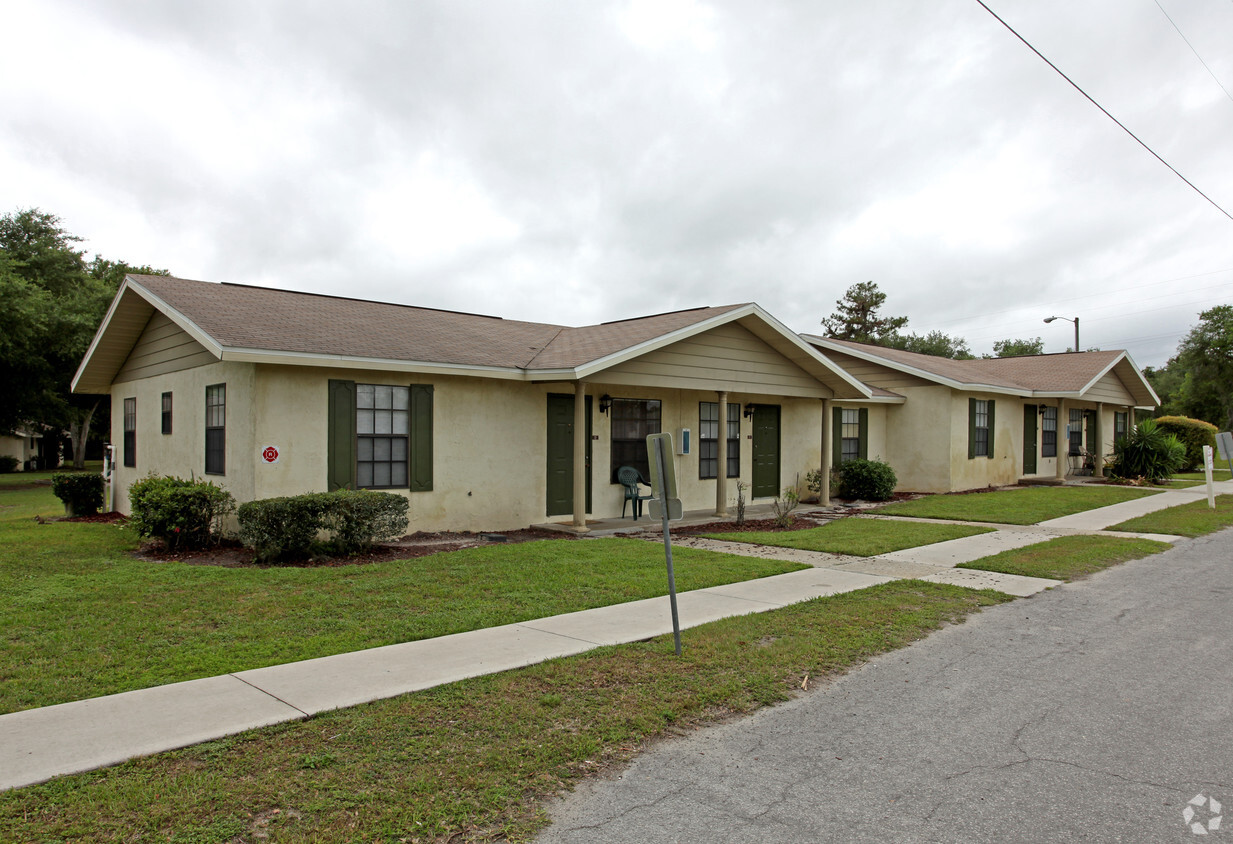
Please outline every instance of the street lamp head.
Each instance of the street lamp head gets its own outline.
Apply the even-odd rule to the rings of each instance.
[[[1042,321],[1047,324],[1052,322],[1053,321],[1054,321],[1059,317],[1053,316],[1046,318]]]

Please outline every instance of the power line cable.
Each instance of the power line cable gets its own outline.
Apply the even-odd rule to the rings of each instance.
[[[1233,96],[1215,74],[1168,13],[1160,3],[1159,0],[1155,0],[1156,4],[1163,14],[1207,71],[1224,92],[1231,102],[1233,102]]]
[[[983,8],[1026,46],[1030,49],[1081,94],[1146,150],[1225,216],[1233,222],[1233,216],[1185,177],[1088,94],[1004,20],[991,9],[981,0],[975,0]]]

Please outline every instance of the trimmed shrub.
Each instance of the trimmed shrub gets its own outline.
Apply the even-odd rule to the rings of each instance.
[[[859,499],[871,501],[882,501],[889,500],[897,483],[897,478],[891,466],[884,462],[876,460],[856,459],[842,464],[839,468],[839,496],[846,499]]]
[[[226,518],[235,508],[233,495],[212,482],[153,475],[133,484],[128,491],[131,509],[130,525],[139,536],[158,538],[171,550],[200,549],[223,538],[223,524]]]
[[[104,500],[104,480],[101,474],[93,473],[57,473],[52,476],[53,494],[65,504],[66,513],[69,517],[95,515],[101,510]]]
[[[254,550],[258,562],[271,562],[281,559],[308,557],[317,543],[324,513],[328,506],[327,494],[321,493],[288,497],[280,497],[250,501],[240,505],[237,511],[240,542]]]
[[[400,537],[404,534],[408,525],[409,500],[401,495],[370,490],[353,490],[341,489],[327,495],[331,500],[324,519],[324,528],[332,534],[331,544],[339,554],[355,554],[382,540]]]
[[[1158,428],[1167,434],[1173,434],[1186,448],[1186,464],[1179,471],[1191,471],[1203,466],[1203,445],[1210,446],[1215,453],[1217,427],[1205,421],[1182,416],[1163,416],[1154,420]]]
[[[1144,478],[1153,482],[1165,480],[1186,465],[1186,446],[1175,436],[1160,429],[1155,420],[1149,419],[1140,422],[1131,432],[1115,441],[1114,460],[1110,470],[1115,477],[1127,479]]]
[[[327,493],[311,493],[297,496],[255,500],[241,505],[237,512],[241,542],[254,550],[257,561],[263,563],[303,558],[323,554],[354,554],[365,550],[377,542],[403,535],[408,525],[408,499],[401,495],[370,490],[344,490]]]
[[[2,455],[0,458],[0,474],[6,474],[15,472],[20,461],[15,457],[11,455]]]

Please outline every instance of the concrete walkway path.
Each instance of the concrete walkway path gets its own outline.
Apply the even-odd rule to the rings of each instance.
[[[0,716],[0,790],[15,788],[257,728],[490,673],[495,673],[609,645],[637,641],[672,632],[666,596],[508,625],[78,701]],[[960,563],[1069,533],[1092,532],[1131,517],[1123,514],[1127,505],[1160,504],[1143,512],[1200,499],[1202,488],[1165,493],[1094,511],[1041,524],[1032,529],[1001,526],[995,532],[868,558],[851,557],[693,538],[676,538],[675,543],[744,555],[791,559],[811,565],[811,569],[679,594],[681,627],[686,628],[733,616],[772,610],[794,603],[862,588],[904,577],[976,588],[992,588],[1022,597],[1058,585],[1059,581],[954,568]],[[1233,482],[1223,482],[1221,492],[1233,492]]]

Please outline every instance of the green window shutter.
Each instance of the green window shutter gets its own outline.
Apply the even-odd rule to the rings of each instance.
[[[410,389],[410,415],[409,474],[410,491],[432,491],[433,484],[433,385],[411,384]]]
[[[972,459],[976,457],[976,398],[969,398],[968,440],[968,458]]]
[[[987,422],[988,426],[987,449],[987,457],[994,458],[995,409],[995,400],[987,400]]]
[[[327,479],[327,489],[331,491],[341,488],[355,488],[356,481],[355,466],[356,404],[356,382],[330,379],[328,385]]]
[[[832,466],[837,467],[840,465],[842,450],[842,409],[838,407],[833,408],[832,431]]]
[[[859,451],[858,455],[860,459],[868,459],[868,408],[863,408],[859,410]]]

